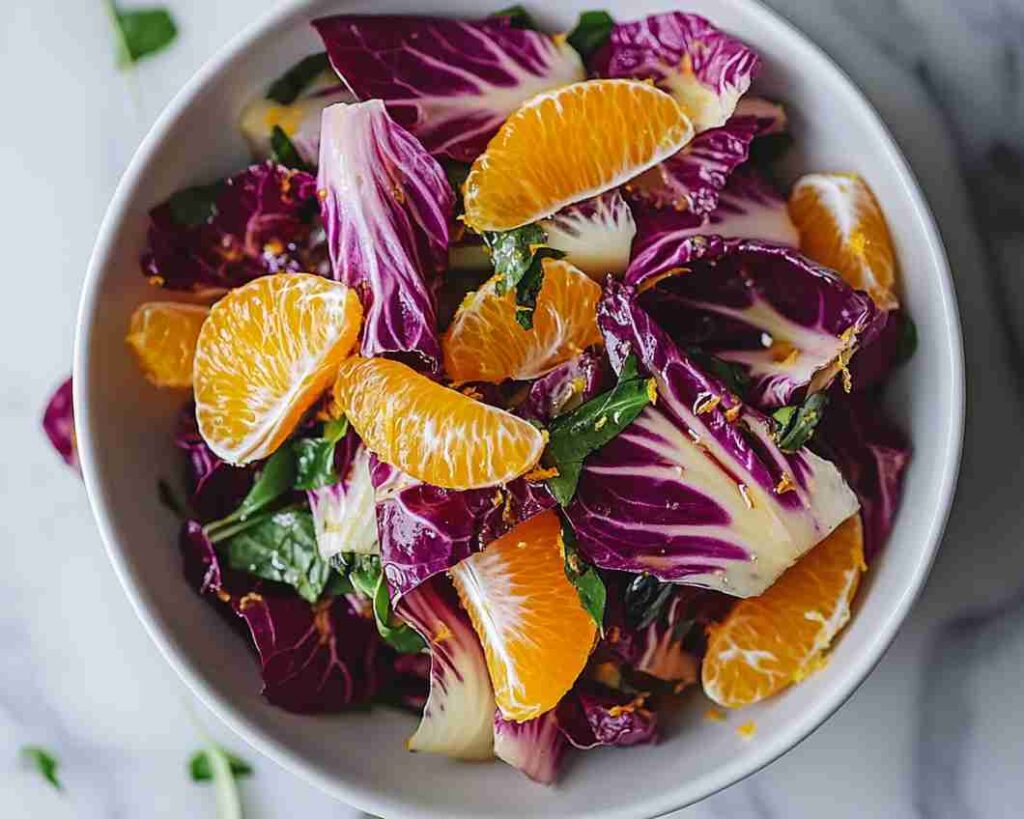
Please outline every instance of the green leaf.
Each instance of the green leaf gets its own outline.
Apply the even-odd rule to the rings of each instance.
[[[386,578],[383,573],[379,557],[375,555],[353,555],[349,578],[356,591],[371,600],[376,623],[380,636],[400,653],[418,653],[427,647],[424,640],[416,631],[396,617],[391,610],[390,601]]]
[[[62,784],[57,776],[58,762],[54,755],[40,746],[23,746],[20,753],[56,790],[63,790]]]
[[[525,329],[532,329],[536,299],[543,283],[543,258],[563,258],[565,253],[546,246],[546,233],[538,225],[527,225],[510,231],[498,232],[485,232],[482,237],[490,252],[495,271],[500,277],[495,286],[499,296],[515,288],[517,305],[516,318],[518,323]]]
[[[214,544],[228,536],[226,532],[235,528],[234,524],[248,521],[256,514],[262,511],[292,488],[296,479],[296,460],[292,443],[286,443],[279,448],[265,463],[258,477],[249,491],[236,510],[226,517],[208,524],[203,529]]]
[[[216,202],[222,188],[221,182],[210,185],[195,186],[178,191],[171,195],[167,201],[172,221],[179,226],[188,227],[197,227],[212,220],[218,213]]]
[[[342,595],[354,593],[355,589],[350,579],[346,573],[334,570],[333,561],[330,562],[333,568],[323,592],[324,597],[334,598]]]
[[[347,419],[343,418],[339,420],[327,422],[324,426],[323,437],[318,438],[298,439],[293,442],[295,456],[296,470],[295,489],[310,490],[334,484],[338,481],[334,463],[336,444],[346,434],[348,427]]]
[[[269,580],[284,583],[292,587],[308,602],[315,603],[322,595],[332,572],[328,563],[320,557],[317,547],[313,519],[310,512],[302,510],[290,510],[275,513],[227,540],[228,565],[232,568]]]
[[[605,585],[596,568],[585,561],[579,552],[574,532],[569,522],[562,517],[562,545],[565,574],[576,590],[582,606],[592,618],[603,636],[603,622],[607,593]]]
[[[214,774],[211,766],[210,753],[205,749],[196,752],[189,760],[189,770],[192,781],[199,782],[212,781]],[[236,777],[247,776],[253,774],[253,768],[245,761],[231,752],[218,746],[218,750],[226,758],[231,774]]]
[[[742,398],[745,394],[750,381],[748,374],[740,365],[726,361],[704,352],[698,348],[690,347],[685,351],[699,365],[710,374],[722,381],[733,393]]]
[[[901,313],[901,321],[900,336],[897,343],[894,358],[894,366],[901,366],[911,359],[917,350],[919,339],[916,325],[908,315]]]
[[[234,757],[217,745],[210,743],[205,750],[206,762],[215,791],[216,803],[216,816],[220,819],[242,819],[242,809],[235,776],[245,775],[252,770],[236,774],[233,763],[239,758]]]
[[[636,356],[630,355],[624,363],[616,386],[585,403],[576,409],[555,419],[549,427],[549,441],[544,457],[547,465],[558,469],[558,475],[548,480],[548,487],[561,505],[566,507],[575,493],[583,463],[586,457],[603,447],[629,425],[654,398],[654,380],[639,376]]]
[[[821,418],[828,399],[824,393],[815,393],[807,398],[800,406],[785,406],[771,413],[776,425],[773,436],[778,446],[783,452],[792,453],[804,446],[811,438]]]
[[[272,130],[270,140],[271,152],[273,160],[286,168],[308,171],[309,167],[301,158],[295,146],[287,134],[280,126],[275,124]]]
[[[510,25],[515,28],[524,29],[539,30],[538,26],[527,10],[520,4],[516,4],[497,12],[493,13],[490,17],[509,17]]]
[[[290,68],[270,85],[266,93],[266,98],[274,101],[282,105],[291,105],[303,91],[307,89],[320,74],[332,69],[326,52],[320,52],[304,58]]]
[[[176,38],[178,31],[175,21],[167,9],[160,7],[124,10],[113,0],[108,0],[108,9],[117,34],[118,44],[118,64],[123,67],[129,66],[168,47]]]
[[[585,11],[580,14],[576,26],[567,36],[567,41],[585,61],[595,52],[607,42],[614,26],[614,19],[605,11]]]

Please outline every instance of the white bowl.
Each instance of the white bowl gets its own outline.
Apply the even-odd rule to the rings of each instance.
[[[186,85],[159,119],[123,178],[103,223],[89,269],[80,311],[74,371],[78,442],[91,502],[113,564],[138,614],[170,663],[203,701],[258,749],[334,795],[367,811],[391,817],[652,817],[685,806],[748,775],[798,743],[840,706],[881,657],[925,580],[944,526],[957,474],[963,419],[963,368],[958,318],[944,251],[930,211],[905,161],[873,109],[827,55],[754,0],[641,0],[597,3],[621,20],[679,7],[703,14],[753,45],[765,60],[759,90],[787,102],[795,138],[791,170],[853,170],[866,177],[884,207],[900,257],[906,304],[920,331],[920,349],[888,393],[892,411],[913,437],[915,455],[907,476],[906,494],[892,538],[869,574],[853,619],[824,670],[777,697],[744,712],[758,727],[755,739],[742,741],[731,727],[701,719],[704,702],[694,693],[664,740],[657,746],[576,754],[557,787],[535,786],[508,766],[462,764],[403,749],[414,720],[390,710],[332,716],[296,716],[270,706],[259,696],[259,673],[249,649],[182,580],[175,519],[157,499],[157,477],[178,474],[180,454],[172,447],[171,430],[182,395],[154,390],[142,379],[123,342],[130,311],[154,293],[137,270],[150,208],[180,187],[224,176],[246,163],[247,151],[235,125],[242,104],[294,60],[320,47],[306,21],[328,12],[360,11],[479,16],[505,4],[459,0],[377,0],[373,2],[292,2],[233,40]],[[544,4],[543,23],[566,29],[591,0]]]

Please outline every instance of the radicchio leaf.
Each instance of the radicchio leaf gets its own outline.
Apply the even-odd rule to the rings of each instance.
[[[657,714],[646,706],[646,695],[633,695],[613,690],[597,683],[581,679],[556,707],[556,717],[563,734],[574,747],[584,750],[602,746],[614,746],[625,747],[657,741]]]
[[[54,448],[65,462],[81,475],[81,469],[78,458],[75,435],[72,380],[69,376],[55,392],[50,399],[44,411],[42,422],[43,429]]]
[[[555,418],[575,409],[609,387],[614,381],[605,357],[597,353],[588,351],[563,364],[544,376],[532,382],[524,402],[516,410],[521,417],[546,425]]]
[[[799,235],[789,216],[786,202],[763,177],[751,169],[742,168],[733,173],[721,194],[716,209],[706,218],[689,211],[643,207],[636,208],[637,236],[633,246],[633,255],[625,277],[627,283],[641,286],[686,267],[696,259],[719,257],[728,250],[733,239],[757,240],[794,248],[799,245]]]
[[[492,724],[495,702],[483,650],[471,623],[447,577],[439,575],[405,594],[397,606],[397,613],[422,636],[429,646],[431,654],[430,691],[419,727],[406,744],[409,750],[441,753],[458,759],[475,760],[491,759],[494,752],[494,731]]]
[[[617,190],[613,190],[564,208],[549,218],[540,221],[538,225],[546,236],[546,245],[563,253],[566,260],[595,280],[602,282],[608,274],[618,276],[625,272],[629,262],[631,245],[637,230],[631,210]]]
[[[505,720],[497,710],[494,716],[494,752],[497,757],[516,768],[534,781],[544,784],[552,784],[557,777],[559,767],[567,747],[567,741],[559,726],[555,711],[549,711],[534,719],[521,722]]]
[[[867,295],[848,286],[838,275],[785,247],[743,240],[730,243],[727,252],[713,260],[703,259],[691,264],[687,273],[667,278],[645,293],[640,302],[663,327],[670,328],[674,340],[683,346],[695,346],[719,359],[742,367],[748,377],[746,400],[760,408],[773,408],[799,402],[803,395],[822,391],[844,370],[862,338],[872,339],[885,319]]]
[[[675,97],[690,117],[698,133],[724,124],[733,113],[738,101],[747,90],[759,66],[759,58],[749,47],[718,29],[702,16],[680,12],[670,12],[648,16],[640,20],[615,24],[606,44],[587,62],[593,74],[600,77],[648,79]]]
[[[760,594],[793,562],[857,510],[857,500],[835,467],[807,450],[785,455],[774,444],[768,419],[744,405],[720,382],[702,372],[636,304],[635,293],[631,287],[611,282],[598,314],[613,367],[620,367],[633,354],[657,381],[658,404],[647,407],[629,427],[586,461],[573,504],[567,510],[584,556],[601,568],[650,573],[664,580],[717,589],[740,598]]]
[[[414,134],[432,154],[470,163],[480,154],[508,116],[533,96],[584,79],[581,59],[568,43],[529,29],[513,26],[507,16],[478,21],[464,21],[428,17],[337,15],[312,22],[325,43],[333,67],[361,100],[382,99],[395,120]]]
[[[446,570],[502,535],[518,523],[554,506],[555,502],[543,485],[517,479],[502,487],[461,491],[444,489],[416,481],[374,457],[371,461],[371,478],[377,494],[377,522],[383,568],[394,597],[403,595],[437,573]]]
[[[828,410],[818,428],[814,446],[840,467],[860,501],[865,557],[869,562],[881,550],[891,533],[902,496],[905,471],[911,457],[911,448],[906,436],[887,419],[879,406],[877,397],[870,394],[845,395],[834,388]]]
[[[215,185],[181,191],[150,212],[149,245],[141,260],[142,271],[152,282],[177,290],[220,290],[235,287],[265,274],[284,272],[328,273],[327,257],[317,216],[316,180],[308,174],[268,162],[255,165]]]
[[[439,367],[440,349],[437,333],[435,288],[447,264],[449,228],[453,215],[454,195],[439,164],[425,152],[417,140],[390,118],[381,101],[377,100],[358,104],[333,106],[324,110],[319,173],[320,201],[334,278],[358,290],[363,304],[362,354],[368,357],[388,353],[414,355],[433,372]]]
[[[317,544],[320,555],[327,559],[341,552],[369,555],[378,553],[376,522],[373,485],[370,479],[370,455],[352,428],[337,444],[334,451],[334,464],[338,482],[306,491],[315,526]]]
[[[236,467],[227,463],[214,454],[199,432],[196,421],[194,404],[190,402],[180,412],[174,440],[176,447],[184,452],[187,460],[186,471],[186,487],[189,493],[189,505],[201,523],[205,523],[224,518],[236,510],[252,486],[256,470],[255,465]]]

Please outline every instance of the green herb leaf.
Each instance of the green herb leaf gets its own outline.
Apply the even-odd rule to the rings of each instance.
[[[510,25],[515,28],[524,29],[539,30],[537,24],[527,10],[520,4],[516,4],[490,15],[492,17],[509,17]]]
[[[566,507],[575,493],[583,463],[586,457],[603,447],[629,425],[652,400],[654,385],[653,379],[642,378],[639,374],[636,356],[630,355],[624,363],[615,387],[585,403],[576,409],[555,419],[549,427],[549,442],[544,456],[546,465],[557,468],[559,474],[548,480],[548,487],[561,505]]]
[[[674,584],[662,582],[651,574],[643,573],[633,577],[625,591],[623,599],[625,619],[628,626],[641,631],[660,617],[675,588]]]
[[[901,313],[900,318],[901,322],[900,335],[894,355],[894,366],[901,366],[911,359],[917,350],[919,340],[916,325],[908,315]]]
[[[20,753],[56,790],[63,790],[62,784],[57,776],[58,762],[54,755],[40,746],[23,746]]]
[[[776,425],[773,436],[778,446],[783,452],[792,453],[804,446],[811,438],[821,418],[828,399],[824,393],[816,393],[806,398],[801,406],[785,406],[771,413]]]
[[[585,61],[595,52],[607,42],[614,26],[614,19],[605,11],[585,11],[580,14],[576,26],[567,36],[567,41]]]
[[[546,246],[546,234],[538,225],[527,225],[510,231],[498,232],[485,232],[482,237],[490,252],[495,271],[500,275],[495,287],[499,296],[515,288],[517,305],[516,320],[526,330],[532,329],[536,299],[543,283],[543,258],[563,258],[565,253]]]
[[[242,819],[242,809],[235,776],[250,774],[251,769],[236,774],[233,763],[242,761],[211,742],[205,750],[206,764],[215,790],[216,804],[216,814],[219,819]],[[195,756],[189,767],[195,779],[194,763]],[[206,781],[201,779],[196,781]]]
[[[294,144],[281,126],[274,124],[270,139],[271,152],[273,160],[284,167],[297,170],[308,171],[309,167],[301,158]]]
[[[189,761],[189,770],[192,781],[199,782],[211,781],[214,775],[208,750],[204,749],[193,754]],[[247,776],[253,774],[253,768],[245,761],[231,752],[218,746],[218,750],[226,759],[231,774],[236,777]]]
[[[290,68],[270,85],[266,93],[266,98],[283,105],[290,105],[307,89],[320,74],[332,69],[326,52],[320,52],[304,58]]]
[[[332,566],[332,571],[323,592],[324,597],[334,598],[342,595],[354,593],[355,589],[350,579],[347,574],[334,570],[333,559],[330,562]]]
[[[310,512],[302,510],[278,511],[227,540],[227,554],[229,567],[269,580],[284,583],[292,587],[308,602],[315,603],[322,595],[332,572],[328,563],[320,557],[316,541],[314,523]]]
[[[576,590],[582,606],[592,618],[603,636],[603,620],[606,603],[607,593],[603,580],[595,567],[585,561],[579,552],[574,532],[569,522],[562,517],[562,546],[565,574]]]
[[[348,429],[347,419],[343,418],[339,420],[327,422],[324,426],[323,437],[318,438],[298,439],[293,442],[295,456],[296,470],[295,489],[310,490],[334,484],[338,481],[334,463],[336,444],[346,433]]]
[[[234,524],[248,521],[257,513],[262,511],[293,487],[296,477],[296,461],[292,443],[286,443],[279,448],[266,462],[257,479],[235,512],[222,519],[207,524],[203,529],[214,544],[227,536],[225,531],[235,528]]]
[[[219,182],[211,185],[195,186],[178,191],[171,195],[167,201],[172,221],[179,226],[188,227],[197,227],[212,220],[218,213],[216,202],[222,187]]]
[[[386,579],[383,573],[379,557],[375,555],[351,555],[352,561],[348,576],[356,591],[371,600],[378,632],[385,641],[400,653],[417,653],[427,648],[424,640],[415,630],[395,616],[391,610],[389,594]]]
[[[169,11],[160,7],[124,10],[113,0],[108,0],[108,9],[117,34],[118,44],[118,64],[123,67],[129,66],[168,47],[175,39],[178,32],[176,24]]]

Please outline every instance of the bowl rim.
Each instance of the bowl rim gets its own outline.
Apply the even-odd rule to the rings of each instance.
[[[253,721],[203,679],[188,656],[166,637],[157,614],[150,610],[116,536],[108,511],[94,451],[91,414],[86,392],[92,322],[102,295],[101,278],[117,239],[117,226],[141,177],[172,126],[184,115],[200,91],[239,55],[276,27],[314,5],[318,0],[288,0],[256,19],[215,52],[172,98],[143,139],[118,184],[99,229],[83,285],[77,318],[73,373],[76,440],[89,501],[108,556],[137,616],[166,660],[200,701],[244,740],[278,764],[336,798],[377,815],[443,816],[432,809],[419,809],[359,783],[324,774]],[[717,0],[758,17],[762,25],[793,43],[802,60],[816,60],[832,71],[847,101],[875,136],[897,171],[899,185],[927,242],[931,267],[938,272],[939,296],[945,327],[946,353],[954,369],[950,418],[946,420],[942,472],[935,504],[921,541],[926,544],[887,619],[880,622],[856,665],[804,713],[748,757],[728,763],[673,790],[637,800],[646,817],[662,817],[703,799],[759,771],[804,740],[834,714],[850,697],[881,660],[920,593],[934,561],[950,513],[961,459],[965,419],[965,367],[960,321],[946,251],[935,219],[916,177],[881,116],[849,76],[822,48],[777,12],[757,0]],[[612,815],[599,809],[593,815]]]

